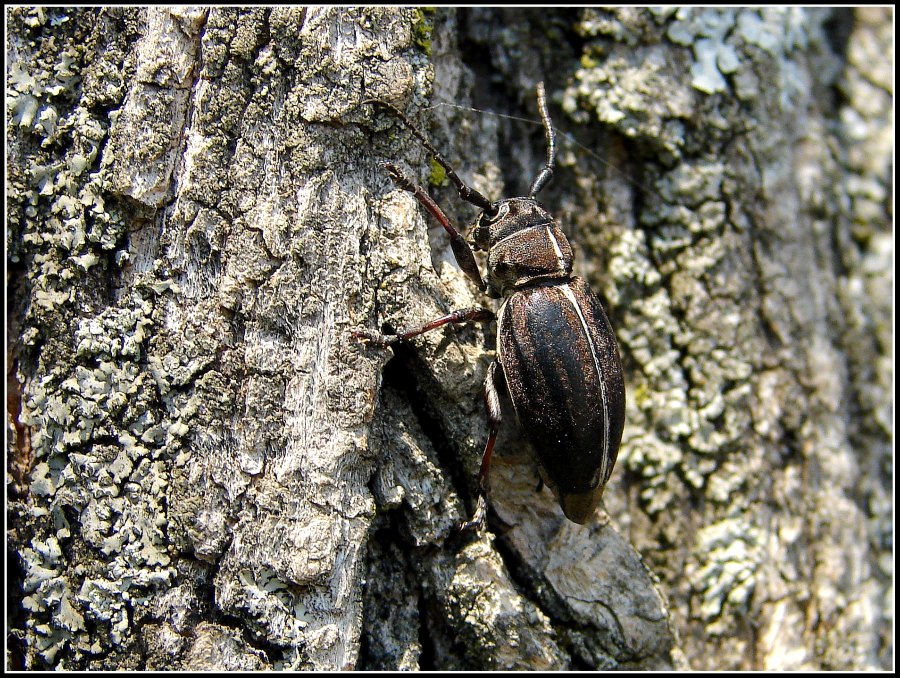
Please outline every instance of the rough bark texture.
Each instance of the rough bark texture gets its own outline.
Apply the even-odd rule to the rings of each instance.
[[[893,38],[891,9],[519,10],[514,9],[13,9],[7,16],[7,209],[9,667],[113,669],[568,668],[829,669],[892,667],[892,265]],[[548,491],[535,492],[536,468],[507,403],[493,469],[489,529],[469,537],[454,530],[470,508],[487,424],[479,391],[494,345],[491,325],[436,331],[390,351],[358,346],[349,331],[414,325],[461,307],[488,304],[453,266],[445,238],[410,195],[394,189],[378,163],[391,158],[424,183],[459,225],[473,218],[409,134],[362,100],[384,98],[410,113],[468,181],[493,198],[522,194],[542,161],[544,144],[533,93],[544,79],[560,136],[559,171],[540,199],[558,215],[577,251],[577,269],[603,297],[621,346],[629,400],[624,440],[603,509],[584,527],[567,522]]]

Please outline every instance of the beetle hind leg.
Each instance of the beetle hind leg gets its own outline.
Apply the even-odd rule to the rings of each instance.
[[[502,372],[498,372],[499,363],[495,360],[488,369],[483,392],[489,426],[489,433],[483,454],[479,475],[479,489],[476,504],[476,508],[471,519],[461,525],[461,531],[479,527],[483,524],[486,513],[486,498],[489,488],[489,477],[490,463],[496,439],[502,419],[500,400],[497,382],[499,375],[502,379]]]

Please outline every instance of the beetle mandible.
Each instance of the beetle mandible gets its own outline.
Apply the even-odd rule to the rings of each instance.
[[[394,105],[378,100],[366,100],[390,110],[425,147],[455,185],[460,198],[482,209],[470,228],[475,250],[487,251],[487,283],[482,279],[472,248],[428,194],[391,163],[382,163],[395,185],[411,193],[448,233],[454,255],[463,272],[492,298],[505,298],[497,315],[496,359],[490,364],[483,388],[489,426],[479,477],[479,497],[473,518],[464,525],[468,528],[483,522],[490,461],[501,419],[499,391],[505,384],[521,427],[534,448],[544,480],[556,496],[567,519],[583,525],[596,508],[614,466],[624,426],[625,394],[623,375],[616,339],[599,299],[582,278],[572,276],[573,250],[553,216],[534,198],[552,177],[556,152],[555,139],[542,82],[537,85],[538,106],[546,136],[547,159],[530,186],[527,196],[491,201],[463,181],[421,131]],[[484,308],[461,309],[424,325],[389,335],[360,331],[352,333],[358,340],[384,347],[451,323],[491,319],[494,313]]]

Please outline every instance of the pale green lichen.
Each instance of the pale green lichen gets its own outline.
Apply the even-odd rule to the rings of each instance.
[[[434,28],[434,18],[436,11],[434,7],[422,7],[416,9],[416,20],[412,26],[413,42],[426,56],[430,57],[432,49],[431,39]]]
[[[745,608],[755,586],[757,572],[765,555],[764,544],[766,536],[763,530],[750,524],[743,518],[736,517],[725,519],[702,528],[697,534],[692,551],[698,555],[699,565],[688,569],[687,574],[693,586],[703,593],[700,614],[708,622],[706,628],[711,633],[727,633],[731,627],[727,619],[736,613],[726,608]],[[716,622],[721,618],[722,624]]]
[[[21,336],[23,346],[41,347],[37,376],[25,383],[20,421],[29,428],[35,461],[29,490],[51,510],[28,504],[21,519],[33,523],[36,535],[21,553],[26,589],[23,605],[29,612],[23,633],[34,660],[62,668],[100,650],[97,633],[107,629],[115,643],[124,642],[130,633],[131,614],[139,612],[150,591],[171,581],[173,574],[167,545],[166,456],[177,451],[190,429],[182,419],[159,418],[159,381],[149,374],[146,363],[147,342],[156,334],[159,295],[177,293],[177,286],[153,270],[138,276],[131,294],[103,310],[93,310],[94,273],[105,274],[106,252],[114,251],[119,266],[129,260],[123,244],[126,223],[110,197],[109,157],[101,163],[100,150],[106,142],[110,121],[77,104],[81,82],[78,64],[85,63],[84,46],[58,37],[63,47],[13,62],[7,86],[7,107],[13,138],[23,137],[37,149],[22,173],[14,174],[7,193],[12,205],[21,205],[21,218],[8,231],[10,260],[31,266],[32,295]],[[59,547],[72,536],[63,512],[70,507],[82,515],[80,534],[87,544],[106,556],[102,563],[75,549],[70,552]],[[55,11],[49,24],[61,26],[72,23]],[[73,590],[71,581],[79,581],[80,590]],[[74,328],[60,334],[58,326]]]
[[[430,185],[438,187],[447,185],[449,182],[446,171],[442,166],[433,159],[432,158],[431,167],[431,172],[428,180]]]
[[[133,307],[112,309],[79,323],[74,338],[77,343],[76,355],[87,362],[75,365],[72,373],[54,384],[62,375],[58,369],[30,388],[21,419],[38,433],[34,441],[35,454],[43,460],[36,466],[31,489],[35,494],[54,497],[53,506],[73,505],[83,509],[82,529],[85,540],[111,558],[102,572],[97,570],[77,594],[66,594],[59,608],[50,608],[47,601],[31,595],[28,604],[36,619],[43,619],[42,611],[51,612],[50,620],[34,626],[45,661],[51,662],[64,644],[75,658],[91,650],[86,637],[72,635],[85,615],[108,622],[113,642],[121,642],[128,631],[129,616],[146,590],[173,577],[166,551],[165,462],[156,458],[165,449],[177,444],[176,437],[188,432],[183,422],[157,423],[152,409],[139,406],[149,396],[147,375],[135,360],[140,360],[154,306],[135,293]],[[95,445],[97,436],[117,435],[119,447]],[[43,571],[26,548],[25,562],[36,574]],[[93,487],[93,497],[85,497],[83,487]],[[52,551],[34,549],[45,560]],[[67,585],[60,568],[61,587]]]
[[[691,68],[692,84],[697,90],[709,94],[728,91],[729,86],[728,76],[740,76],[743,59],[739,51],[749,46],[761,48],[776,57],[783,56],[782,50],[806,47],[808,40],[803,10],[795,8],[770,7],[758,9],[724,9],[678,8],[667,30],[667,37],[676,44],[691,47],[695,60]]]

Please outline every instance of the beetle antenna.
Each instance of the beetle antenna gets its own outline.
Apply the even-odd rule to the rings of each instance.
[[[537,84],[537,90],[538,106],[545,131],[547,146],[547,161],[533,181],[529,191],[528,196],[533,198],[546,184],[552,177],[556,153],[555,135],[547,107],[544,84],[542,81]]]
[[[455,186],[461,199],[466,201],[480,208],[490,215],[496,214],[497,210],[493,203],[482,194],[462,181],[449,163],[437,150],[420,130],[394,105],[380,99],[367,99],[361,103],[377,104],[391,111],[419,140],[431,154],[436,162],[444,169],[448,177]]]
[[[564,132],[558,127],[554,127],[554,132],[566,139],[575,146],[604,166],[613,173],[619,176],[626,182],[635,188],[659,196],[659,192],[645,183],[638,181],[632,176],[601,156],[596,152],[578,140],[574,135]],[[531,118],[505,114],[494,111],[465,106],[450,102],[439,101],[430,108],[446,107],[494,116],[503,119],[539,125],[542,123]]]

